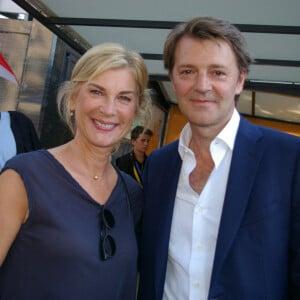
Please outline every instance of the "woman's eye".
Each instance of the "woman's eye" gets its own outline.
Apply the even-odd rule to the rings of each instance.
[[[127,96],[123,95],[122,95],[119,97],[122,102],[130,102],[131,100],[131,98]]]
[[[94,95],[98,95],[96,96],[101,95],[104,94],[99,90],[95,90],[97,89],[93,90],[90,90],[90,93]]]

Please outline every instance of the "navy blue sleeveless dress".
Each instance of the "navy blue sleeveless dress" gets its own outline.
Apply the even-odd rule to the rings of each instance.
[[[116,247],[115,256],[103,262],[99,256],[100,224],[102,206],[91,198],[87,192],[83,189],[55,158],[47,150],[39,150],[33,152],[17,155],[6,163],[5,169],[14,169],[19,173],[25,185],[28,197],[30,213],[28,220],[21,228],[0,270],[0,300],[7,300],[77,300],[103,300],[135,300],[138,251],[134,227],[134,219],[137,223],[141,216],[143,196],[141,188],[129,175],[122,173],[130,194],[131,208],[126,199],[126,195],[120,177],[110,197],[105,205],[113,214],[115,221],[115,226],[109,233],[115,241]]]

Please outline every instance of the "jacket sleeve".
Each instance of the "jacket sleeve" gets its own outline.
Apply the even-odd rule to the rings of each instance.
[[[22,113],[14,111],[10,111],[11,125],[12,132],[13,132],[16,143],[17,151],[18,155],[20,153],[41,149],[42,147],[36,131],[34,126],[32,122],[27,116]]]
[[[292,223],[291,232],[291,251],[292,251],[291,255],[290,268],[291,272],[290,277],[290,296],[289,298],[293,300],[300,299],[300,183],[300,153],[295,168],[295,174],[293,184],[293,191],[292,216],[291,225]]]

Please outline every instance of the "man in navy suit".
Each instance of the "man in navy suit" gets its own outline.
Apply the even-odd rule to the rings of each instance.
[[[248,123],[237,111],[235,106],[252,62],[243,37],[238,29],[226,21],[207,17],[200,17],[174,27],[166,41],[164,51],[164,63],[167,70],[182,113],[188,120],[178,140],[154,152],[148,157],[144,173],[145,206],[142,230],[139,300],[202,300],[206,299],[239,300],[271,300],[300,299],[300,138]]]

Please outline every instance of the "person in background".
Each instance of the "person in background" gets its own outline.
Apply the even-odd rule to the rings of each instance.
[[[6,112],[2,111],[0,115],[0,172],[3,167],[6,161],[15,155],[18,154],[35,150],[42,149],[41,144],[34,126],[31,120],[27,116],[20,112],[14,111],[10,111]]]
[[[116,164],[118,168],[130,175],[142,186],[142,175],[147,157],[146,152],[148,148],[150,140],[153,134],[153,133],[150,129],[146,129],[142,126],[137,126],[132,129],[131,133],[131,137],[132,151],[116,159]]]
[[[300,299],[300,138],[250,123],[238,113],[235,106],[252,61],[242,34],[238,29],[227,21],[210,17],[198,17],[175,27],[168,36],[164,48],[164,65],[168,71],[180,110],[188,122],[181,132],[179,140],[152,152],[148,157],[144,172],[143,183],[145,202],[142,226],[139,300],[195,300],[220,299],[225,300]]]
[[[72,72],[71,79],[63,85],[58,95],[58,108],[60,115],[74,133],[74,138],[65,144],[48,150],[44,149],[16,156],[7,162],[0,177],[0,299],[28,300],[81,299],[101,299],[130,300],[135,299],[136,289],[138,248],[134,227],[139,223],[142,211],[143,197],[141,188],[135,180],[112,166],[110,158],[113,149],[129,131],[136,118],[146,119],[144,113],[150,103],[150,97],[147,89],[148,75],[143,59],[135,52],[127,50],[120,45],[107,43],[96,46],[88,50],[77,62]]]

